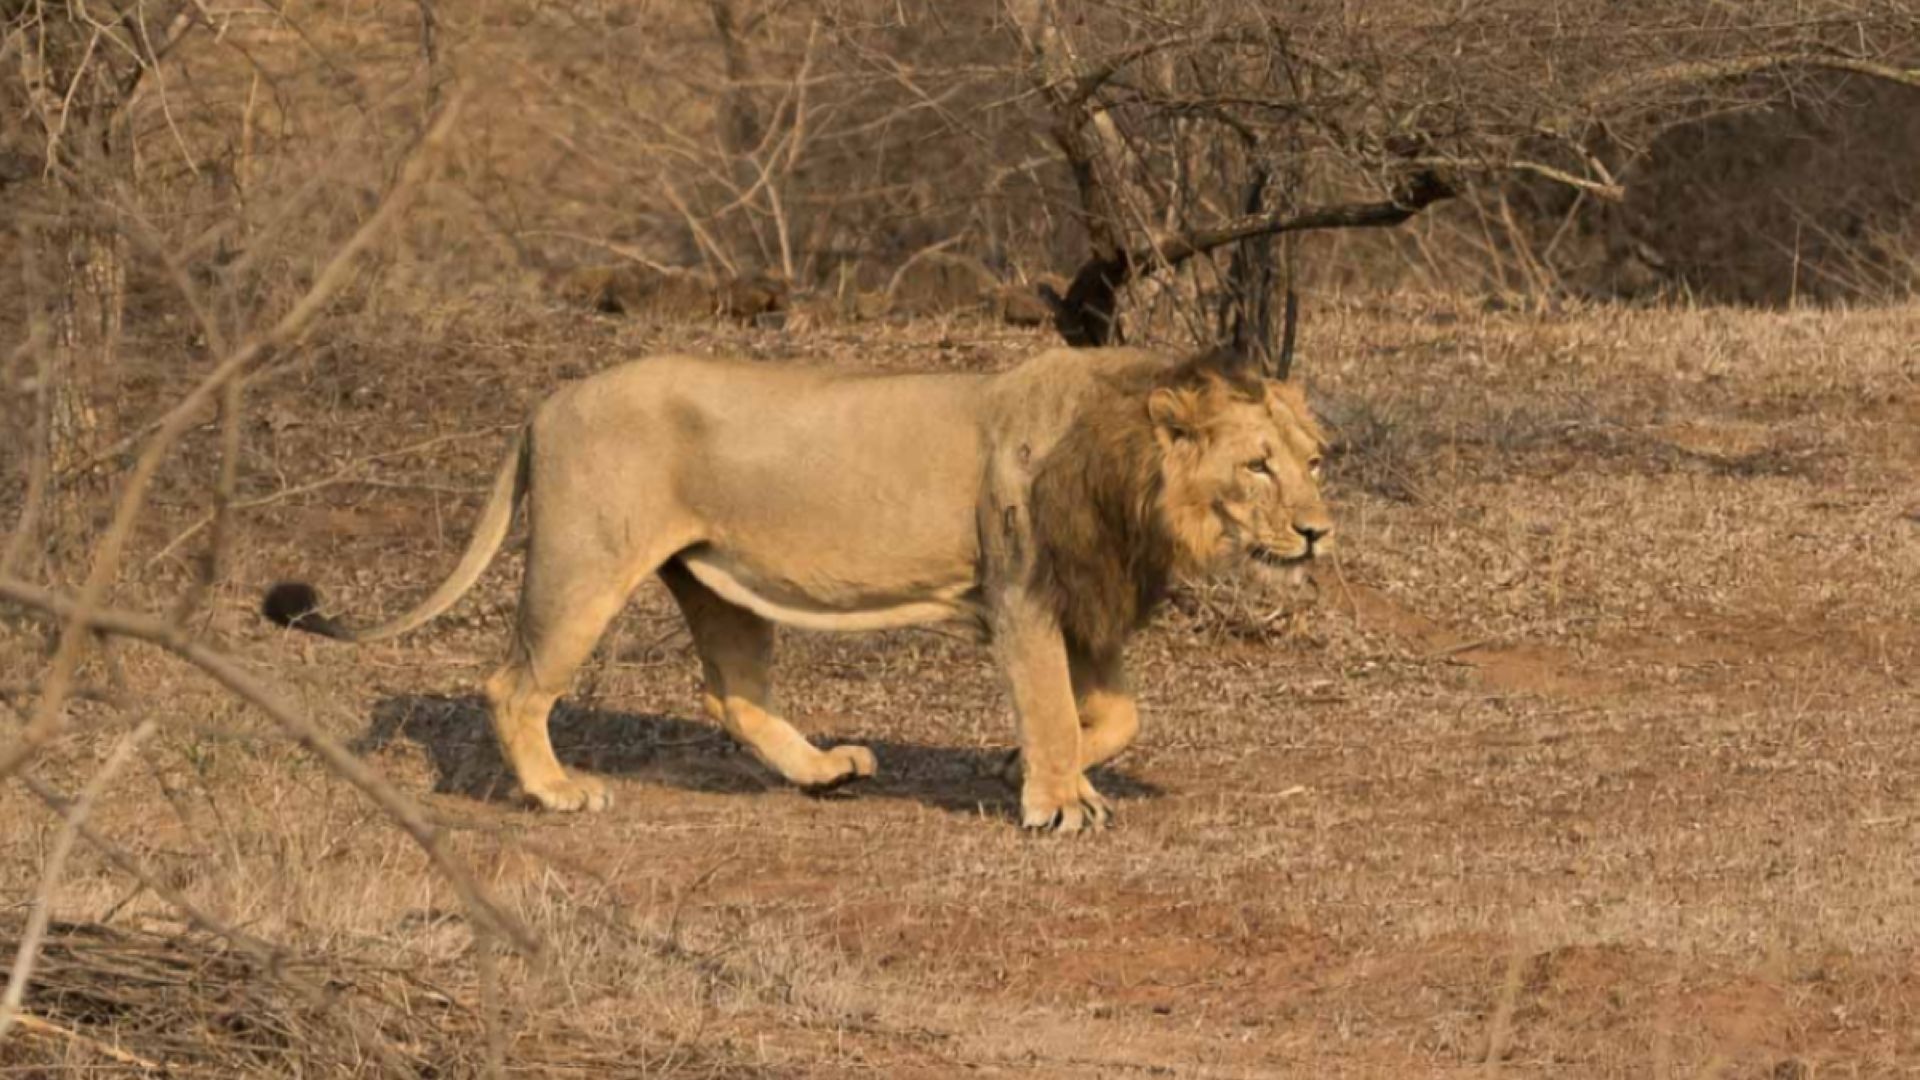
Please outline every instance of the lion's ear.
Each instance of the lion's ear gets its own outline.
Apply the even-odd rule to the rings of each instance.
[[[1196,434],[1199,404],[1199,396],[1190,390],[1161,387],[1152,391],[1147,398],[1148,413],[1154,425],[1156,438],[1164,444],[1177,440],[1193,438]]]
[[[1270,402],[1278,402],[1279,406],[1314,439],[1324,445],[1327,441],[1327,437],[1315,413],[1308,402],[1304,389],[1300,383],[1291,381],[1271,381],[1266,385]]]

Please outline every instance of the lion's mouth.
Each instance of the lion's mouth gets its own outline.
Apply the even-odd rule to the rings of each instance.
[[[1309,561],[1314,557],[1311,545],[1296,555],[1283,555],[1265,546],[1255,545],[1249,549],[1249,553],[1254,560],[1266,565],[1281,568],[1297,567]]]

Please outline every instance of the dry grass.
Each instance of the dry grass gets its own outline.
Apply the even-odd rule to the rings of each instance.
[[[169,886],[273,943],[342,995],[340,1016],[319,1016],[181,925],[169,907],[83,852],[55,899],[61,930],[27,1010],[49,1027],[0,1047],[0,1064],[47,1070],[99,1061],[102,1045],[196,1075],[378,1075],[383,1066],[338,1026],[349,1013],[436,1076],[481,1073],[491,1056],[533,1075],[1179,1075],[1895,1076],[1920,1069],[1914,716],[1920,553],[1920,310],[1778,314],[1599,308],[1528,317],[1434,299],[1323,305],[1309,324],[1302,368],[1342,443],[1331,494],[1342,517],[1343,553],[1305,593],[1269,598],[1222,585],[1189,591],[1139,645],[1134,661],[1149,718],[1143,742],[1101,781],[1123,799],[1123,828],[1071,844],[1020,836],[992,767],[1012,736],[1009,713],[979,647],[934,633],[783,637],[783,698],[804,730],[875,746],[882,776],[844,798],[811,799],[778,786],[697,716],[696,667],[663,591],[645,588],[555,722],[563,759],[614,779],[619,805],[591,820],[542,817],[514,805],[472,691],[501,646],[517,568],[498,567],[455,615],[400,643],[355,651],[271,632],[250,614],[259,586],[310,572],[342,609],[390,611],[441,573],[460,543],[506,425],[556,381],[663,347],[900,370],[997,367],[1040,346],[1040,338],[962,321],[771,332],[608,320],[509,296],[388,316],[291,368],[247,434],[235,562],[200,630],[290,686],[321,723],[425,800],[494,893],[549,943],[540,961],[477,956],[455,899],[413,845],[338,780],[175,661],[123,647],[124,676],[162,729],[93,819]],[[0,929],[29,895],[55,820],[14,787],[0,791]],[[163,487],[121,601],[160,608],[192,571],[165,547],[205,504]],[[89,699],[39,776],[70,791],[125,728],[113,706]],[[39,632],[0,626],[0,672],[33,671]],[[214,1037],[243,1012],[259,1044],[248,1058]],[[142,1013],[204,1018],[202,1040]],[[83,690],[114,696],[105,667],[83,671]],[[193,435],[189,457],[213,453],[212,429]]]

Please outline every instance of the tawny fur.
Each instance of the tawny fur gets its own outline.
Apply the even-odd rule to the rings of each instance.
[[[552,810],[601,809],[611,798],[603,782],[562,768],[545,731],[549,710],[639,582],[658,574],[688,618],[706,677],[705,710],[776,772],[800,786],[826,787],[873,774],[876,759],[864,746],[815,747],[773,711],[770,676],[773,625],[863,631],[940,620],[968,621],[991,635],[1021,723],[1024,824],[1068,830],[1105,821],[1109,809],[1084,772],[1124,749],[1139,727],[1119,651],[1178,574],[1241,559],[1289,565],[1310,557],[1332,529],[1313,479],[1321,441],[1296,390],[1256,378],[1230,358],[1210,355],[1183,363],[1140,350],[1053,350],[999,374],[868,377],[662,356],[609,369],[558,391],[539,407],[496,471],[493,493],[457,569],[415,609],[371,628],[319,616],[310,588],[278,586],[263,608],[275,622],[349,641],[370,642],[411,630],[441,613],[469,589],[503,544],[516,507],[526,504],[530,533],[518,621],[504,665],[485,683],[497,738],[525,793]]]

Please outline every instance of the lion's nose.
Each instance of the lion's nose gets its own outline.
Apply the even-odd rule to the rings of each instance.
[[[1317,524],[1296,523],[1293,527],[1295,531],[1306,539],[1309,552],[1331,531],[1330,527]]]

